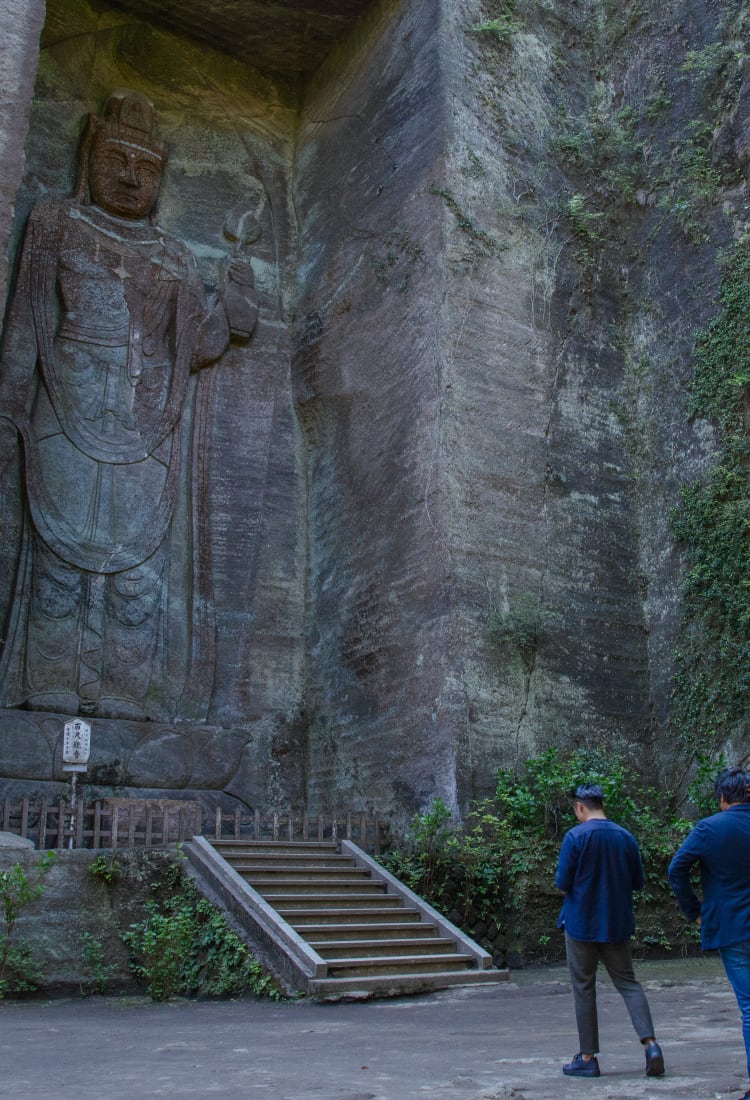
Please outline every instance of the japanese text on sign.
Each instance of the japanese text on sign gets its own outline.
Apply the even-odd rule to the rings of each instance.
[[[85,765],[88,761],[90,753],[91,728],[90,724],[80,719],[75,719],[65,723],[64,728],[63,753],[63,763]]]

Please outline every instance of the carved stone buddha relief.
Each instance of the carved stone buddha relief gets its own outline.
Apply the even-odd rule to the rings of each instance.
[[[273,205],[284,202],[279,150],[263,161],[264,136],[217,136],[210,116],[202,129],[199,111],[174,116],[174,95],[163,95],[170,135],[169,200],[162,202],[168,149],[152,101],[139,90],[118,90],[106,96],[102,112],[84,117],[73,196],[66,199],[59,158],[46,179],[51,120],[66,107],[59,95],[35,109],[27,176],[18,204],[31,210],[15,251],[15,277],[5,319],[0,366],[0,488],[4,517],[2,606],[7,607],[0,668],[0,780],[59,780],[58,716],[82,715],[94,721],[90,782],[142,789],[230,790],[248,803],[265,798],[271,754],[267,742],[290,708],[254,693],[254,713],[247,715],[246,697],[259,662],[247,634],[256,603],[262,604],[268,562],[256,540],[260,527],[273,528],[261,490],[269,465],[295,468],[288,434],[276,431],[287,418],[283,308],[280,291],[280,232]],[[269,634],[263,609],[254,612],[259,631]],[[54,133],[54,146],[63,149],[64,134]],[[258,721],[265,723],[261,738],[251,732]],[[259,178],[266,170],[276,194]],[[275,615],[295,614],[277,603]]]

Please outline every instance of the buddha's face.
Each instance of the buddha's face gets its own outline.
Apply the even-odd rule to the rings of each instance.
[[[139,147],[99,135],[95,141],[90,155],[89,170],[89,185],[94,203],[109,213],[132,220],[143,220],[150,214],[157,200],[162,174],[162,161],[157,155]]]

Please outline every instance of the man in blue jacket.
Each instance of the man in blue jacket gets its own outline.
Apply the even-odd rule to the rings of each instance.
[[[740,1009],[749,1076],[750,1072],[750,774],[739,768],[730,768],[717,776],[714,790],[720,806],[719,812],[698,822],[677,852],[668,869],[669,880],[678,902],[687,919],[700,925],[702,950],[718,949]],[[697,897],[690,883],[690,871],[697,862],[700,867],[702,902]],[[750,1100],[750,1087],[741,1099]]]
[[[634,975],[630,940],[634,932],[633,893],[644,885],[644,873],[637,841],[629,832],[605,817],[602,787],[592,784],[578,786],[573,795],[573,810],[579,823],[567,832],[562,843],[554,884],[566,894],[557,926],[565,930],[566,954],[573,992],[580,1051],[562,1070],[567,1076],[598,1078],[600,1071],[596,1055],[599,1050],[598,1021],[596,1001],[596,977],[599,960],[603,963],[615,987],[623,997],[634,1027],[645,1049],[647,1076],[658,1076],[664,1074],[664,1061],[661,1049],[655,1039],[652,1019],[645,993]]]

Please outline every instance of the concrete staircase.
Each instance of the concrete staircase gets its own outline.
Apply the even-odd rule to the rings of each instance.
[[[208,895],[228,909],[291,987],[319,998],[384,996],[507,979],[507,971],[491,967],[491,956],[353,843],[213,840],[197,837],[186,847],[193,874]]]

